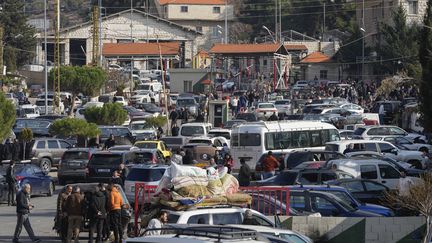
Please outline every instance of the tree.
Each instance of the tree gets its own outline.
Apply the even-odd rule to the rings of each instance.
[[[88,138],[93,138],[97,137],[100,133],[100,131],[96,124],[92,123],[88,123],[88,122],[82,119],[74,118],[66,118],[64,119],[56,120],[51,126],[49,130],[51,135],[58,135],[66,137],[76,136],[80,136]]]
[[[432,184],[432,173],[424,173],[419,181],[416,180],[416,183],[410,187],[409,191],[409,195],[402,196],[397,193],[391,192],[385,194],[385,199],[391,206],[400,207],[417,212],[425,217],[426,217],[426,230],[423,239],[422,243],[430,243],[432,236],[432,190],[431,192]]]
[[[4,95],[4,94],[0,92],[0,141],[2,141],[10,136],[11,132],[11,130],[15,122],[16,118],[16,113],[15,108],[11,101],[7,100]]]
[[[429,133],[432,132],[432,99],[431,101],[432,93],[432,31],[429,27],[424,27],[421,32],[420,40],[420,44],[419,57],[422,69],[422,77],[420,80],[420,108],[422,119],[422,125],[425,131]],[[432,0],[429,0],[424,18],[424,26],[432,26]]]
[[[22,10],[23,10],[25,4],[24,0],[2,0],[2,10],[0,14],[0,25],[2,25],[4,29],[4,35],[3,39],[4,43],[4,62],[10,71],[15,71],[15,69],[31,61],[34,56],[34,48],[36,44],[35,29],[31,26],[27,24],[27,18]]]
[[[392,23],[382,25],[381,32],[383,41],[381,45],[377,47],[377,52],[379,56],[381,56],[384,61],[380,68],[383,72],[383,74],[395,74],[399,72],[404,72],[409,76],[418,79],[421,73],[418,55],[419,49],[419,40],[418,36],[419,30],[418,26],[414,25],[407,25],[407,18],[405,10],[402,6],[400,6],[393,14]]]
[[[144,120],[148,123],[146,124],[148,124],[155,127],[161,127],[165,126],[168,121],[166,116],[159,116],[157,117],[149,117]]]
[[[122,125],[127,119],[128,115],[127,111],[123,109],[119,103],[108,103],[101,107],[91,107],[85,110],[84,114],[85,118],[88,122],[94,123],[98,125]]]
[[[33,138],[33,133],[31,129],[29,128],[23,128],[20,133],[19,135],[19,139],[22,143],[23,141],[23,150],[22,148],[23,153],[23,157],[24,161],[26,159],[27,143],[29,143]]]
[[[106,72],[102,69],[98,67],[78,66],[61,66],[60,69],[60,86],[62,91],[66,91],[72,93],[72,104],[69,113],[71,115],[73,111],[75,104],[75,97],[81,93],[87,96],[94,96],[98,94],[103,86],[106,80]],[[56,68],[50,71],[49,79],[51,83],[53,82]]]

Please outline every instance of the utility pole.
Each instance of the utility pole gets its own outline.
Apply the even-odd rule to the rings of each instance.
[[[163,62],[162,53],[159,41],[159,36],[157,36],[157,42],[159,51],[160,65],[161,63],[162,78],[163,90],[164,98],[165,110],[165,114],[167,121],[168,127],[168,131],[170,131],[169,129],[171,126],[171,124],[169,124],[168,113],[167,93],[166,92],[165,77],[164,64]],[[166,67],[165,68],[166,70]]]
[[[282,36],[282,13],[281,8],[282,10],[282,2],[283,1],[279,0],[279,40],[283,45],[282,41],[283,43]]]
[[[228,42],[228,3],[227,5],[228,1],[229,0],[225,0],[225,36],[224,41],[225,39],[225,44],[229,43]]]
[[[134,43],[133,38],[133,0],[131,0],[130,3],[130,38],[131,45]],[[132,55],[131,57],[131,62],[130,69],[131,69],[130,73],[131,77],[130,82],[130,96],[132,96],[133,86],[133,75],[134,63],[134,59]]]
[[[362,42],[362,71],[361,75],[362,75],[361,79],[363,82],[365,74],[364,70],[365,54],[365,24],[364,20],[365,14],[365,0],[362,0],[362,31],[363,35]]]
[[[98,66],[100,65],[99,61],[100,43],[100,34],[99,23],[100,19],[99,16],[100,16],[99,12],[100,8],[98,6],[94,6],[93,9],[93,21],[92,36],[93,36],[92,61],[93,65]]]
[[[44,69],[45,97],[45,114],[48,114],[48,76],[47,61],[48,57],[47,44],[47,1],[49,0],[44,0]]]
[[[99,58],[99,66],[102,66],[103,64],[102,46],[103,45],[102,40],[103,36],[102,35],[102,0],[98,0],[99,12]]]
[[[275,39],[277,43],[279,35],[278,32],[278,0],[275,0]]]
[[[0,23],[0,70],[0,76],[3,76],[4,70],[4,58],[3,60],[4,52],[4,44],[3,40],[4,34],[4,28]]]

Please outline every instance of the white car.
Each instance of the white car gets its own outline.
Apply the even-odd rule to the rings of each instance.
[[[127,106],[128,104],[128,103],[123,96],[114,96],[115,103],[118,103],[122,105],[123,106]]]
[[[145,120],[132,120],[129,125],[129,129],[130,129],[132,134],[136,139],[137,140],[152,139],[156,137],[157,133],[156,128],[148,124]]]
[[[356,104],[348,103],[347,104],[343,104],[339,106],[339,107],[344,109],[352,113],[358,114],[362,114],[364,113],[364,109],[360,106]]]
[[[130,98],[130,100],[132,104],[143,103],[150,103],[151,101],[154,96],[153,92],[146,90],[137,90],[134,95]]]
[[[278,115],[278,111],[274,103],[259,103],[255,109],[254,111],[255,115],[259,118],[266,118],[270,117],[274,112],[277,117]]]
[[[419,151],[423,148],[427,148],[431,153],[432,151],[432,145],[424,143],[415,143],[408,139],[404,137],[400,137],[396,136],[394,137],[374,137],[370,139],[372,140],[385,141],[389,142],[402,149],[406,150]]]
[[[365,139],[370,139],[376,137],[389,137],[402,136],[408,139],[413,142],[415,140],[423,141],[423,142],[427,141],[426,137],[422,135],[414,133],[409,133],[400,127],[388,125],[381,125],[377,126],[366,126],[357,128],[354,132],[354,138]]]
[[[299,89],[303,89],[309,86],[309,82],[305,80],[300,80],[298,81],[297,81],[295,85],[294,84],[293,89],[297,90]]]
[[[23,105],[22,104],[21,109],[24,114],[24,117],[27,118],[34,118],[40,116],[40,110],[38,106],[30,104],[25,104],[27,105]]]
[[[126,178],[124,188],[125,193],[127,198],[131,203],[135,203],[135,182],[144,183],[150,186],[157,186],[159,183],[166,170],[170,166],[164,165],[153,165],[137,164],[129,168],[129,172]],[[140,199],[144,196],[141,194],[143,193],[139,194]]]
[[[229,142],[230,142],[231,136],[231,131],[230,129],[222,128],[214,128],[210,130],[208,134],[210,135],[208,136],[219,137],[224,137]],[[230,145],[230,143],[227,144]]]
[[[247,208],[232,207],[220,206],[222,207],[207,208],[198,208],[194,210],[182,211],[168,211],[171,219],[169,223],[184,224],[197,224],[199,220],[204,222],[206,224],[215,225],[238,224],[242,224],[246,210],[250,210]],[[253,216],[262,226],[275,227],[274,223],[271,221],[264,215],[252,209],[251,209]]]
[[[290,100],[286,99],[282,99],[280,100],[276,100],[274,103],[275,106],[278,112],[278,114],[282,114],[289,115],[291,114],[291,104]]]

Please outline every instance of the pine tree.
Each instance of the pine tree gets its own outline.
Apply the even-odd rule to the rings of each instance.
[[[404,72],[409,76],[415,78],[420,78],[420,65],[418,57],[419,44],[418,39],[418,28],[415,24],[411,26],[407,24],[407,18],[406,13],[403,7],[399,6],[397,10],[393,14],[392,23],[382,25],[381,31],[383,42],[377,49],[378,54],[385,60],[380,68],[383,74],[393,74],[399,72]]]
[[[422,77],[420,80],[420,109],[422,116],[422,126],[424,127],[425,131],[429,133],[432,132],[432,71],[432,29],[429,27],[432,26],[432,0],[428,0],[427,8],[426,13],[424,17],[424,25],[427,27],[423,27],[421,31],[420,44],[419,53],[419,57],[422,69]]]
[[[3,40],[5,45],[4,48],[4,62],[9,71],[13,71],[18,67],[30,62],[35,54],[34,52],[36,43],[35,32],[34,28],[27,24],[27,18],[24,12],[24,0],[3,0],[2,8],[3,8],[0,14],[0,23],[4,28],[4,36]]]

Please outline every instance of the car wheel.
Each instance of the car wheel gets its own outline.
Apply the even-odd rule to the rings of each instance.
[[[47,195],[48,196],[50,197],[53,196],[55,190],[55,186],[53,182],[50,182],[50,183]]]
[[[42,158],[40,163],[40,167],[42,171],[49,173],[51,169],[51,160],[47,158]]]

